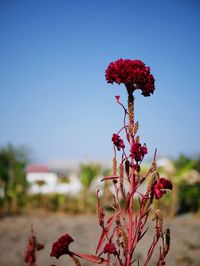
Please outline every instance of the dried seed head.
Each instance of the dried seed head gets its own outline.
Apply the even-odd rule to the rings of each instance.
[[[120,178],[120,187],[121,193],[124,199],[126,197],[125,186],[124,188],[123,178]]]
[[[140,137],[138,135],[135,139],[135,143],[140,143]]]
[[[128,105],[129,121],[129,131],[131,135],[133,134],[134,118],[134,98],[133,94],[129,93],[128,96]]]
[[[166,230],[166,243],[169,247],[170,245],[170,230],[168,227]]]
[[[113,159],[113,175],[117,175],[117,161],[115,156]]]
[[[124,199],[126,196],[124,184],[124,167],[122,163],[120,163],[119,170],[119,175],[120,187],[121,193]]]
[[[171,229],[167,228],[165,234],[165,244],[163,241],[163,246],[164,244],[162,251],[161,250],[161,246],[160,249],[160,253],[159,260],[157,264],[157,266],[165,265],[165,258],[169,251],[170,243],[170,230]]]
[[[119,237],[122,237],[122,244],[124,255],[125,257],[128,253],[128,236],[122,227],[120,227],[117,229]]]
[[[135,135],[136,135],[139,127],[139,125],[138,121],[134,124],[133,133]]]
[[[165,242],[166,242],[164,248],[164,256],[166,256],[169,250],[170,246],[170,229],[168,228],[166,229]]]
[[[101,207],[99,198],[98,196],[99,190],[98,190],[96,195],[97,197],[97,204],[96,209],[99,225],[102,227],[104,227],[104,218],[105,216],[104,209]]]
[[[125,163],[125,170],[128,178],[129,178],[130,166],[129,160],[126,160]]]
[[[100,226],[103,227],[104,225],[104,220],[105,214],[103,209],[98,203],[97,205],[97,209],[96,207],[97,212],[98,220]]]
[[[120,213],[116,214],[116,224],[119,226],[121,224],[120,219],[120,214],[118,214]]]
[[[153,189],[153,188],[155,181],[155,173],[153,173],[153,175],[152,173],[148,184],[147,189],[145,196],[148,197],[149,197],[149,195]]]
[[[130,136],[128,132],[126,135],[126,138],[129,143],[130,141]]]
[[[156,217],[156,235],[158,239],[163,233],[163,215],[160,209],[156,209],[155,211]]]
[[[152,163],[151,170],[152,172],[156,171],[157,168],[156,161],[153,161]]]
[[[120,163],[119,168],[119,175],[122,179],[124,175],[124,168],[123,163]]]

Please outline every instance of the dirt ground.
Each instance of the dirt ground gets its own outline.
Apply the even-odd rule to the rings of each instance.
[[[75,265],[68,258],[67,256],[63,256],[58,260],[49,256],[51,245],[58,237],[65,233],[68,233],[73,236],[75,242],[70,245],[71,249],[81,252],[94,253],[100,232],[99,228],[96,222],[96,216],[92,215],[76,215],[56,214],[39,212],[32,214],[25,214],[17,216],[0,217],[0,266],[21,266],[26,265],[23,261],[24,252],[29,234],[30,230],[30,226],[32,223],[39,240],[45,244],[45,249],[37,253],[37,266],[49,266],[54,263],[58,266],[66,266]],[[200,266],[200,217],[196,217],[191,215],[185,215],[169,221],[165,222],[165,227],[169,226],[171,230],[171,248],[167,258],[167,265],[172,266],[178,265],[185,266]],[[152,231],[151,227],[143,239],[143,243],[136,251],[136,257],[142,261],[144,252],[148,249],[149,244],[152,238]],[[83,261],[82,265],[87,266],[92,265]],[[156,265],[154,258],[149,265]]]

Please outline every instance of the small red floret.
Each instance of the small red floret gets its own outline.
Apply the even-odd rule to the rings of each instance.
[[[104,248],[103,252],[106,253],[107,253],[111,254],[116,255],[116,251],[117,253],[115,245],[112,243],[107,243]]]
[[[171,181],[164,178],[159,178],[157,182],[154,187],[154,194],[156,199],[160,199],[166,192],[166,189],[172,190],[173,188],[172,182]]]
[[[123,140],[121,139],[119,135],[114,133],[112,137],[112,141],[115,146],[117,147],[117,150],[121,150],[121,148],[124,149],[125,147]]]
[[[136,142],[137,143],[133,143],[131,146],[130,155],[131,158],[135,159],[136,162],[142,161],[143,158],[145,154],[147,154],[148,151],[146,145],[142,146],[141,144]]]

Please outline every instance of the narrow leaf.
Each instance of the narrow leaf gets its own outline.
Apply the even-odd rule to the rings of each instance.
[[[115,175],[111,176],[106,176],[100,180],[102,181],[100,182],[107,180],[115,180],[119,178],[119,176]]]
[[[96,251],[96,255],[102,246],[105,239],[106,234],[107,234],[110,229],[110,228],[113,223],[117,214],[118,216],[120,212],[121,211],[117,212],[112,216],[108,219],[107,224],[108,224],[106,228],[103,229],[98,245]]]
[[[108,231],[106,228],[104,228],[101,235],[98,245],[96,250],[96,254],[97,254],[103,243],[105,239],[105,237]]]
[[[139,242],[145,234],[147,232],[148,228],[148,226],[144,232],[143,232],[141,236],[139,236],[138,241]]]
[[[73,254],[81,258],[91,262],[94,263],[101,264],[105,262],[107,262],[102,258],[94,255],[86,254],[79,253],[75,253]]]

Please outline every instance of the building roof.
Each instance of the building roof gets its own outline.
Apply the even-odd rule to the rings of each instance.
[[[26,168],[26,172],[29,173],[40,173],[49,172],[49,170],[48,166],[44,165],[38,165],[34,164],[36,165],[30,165]]]

